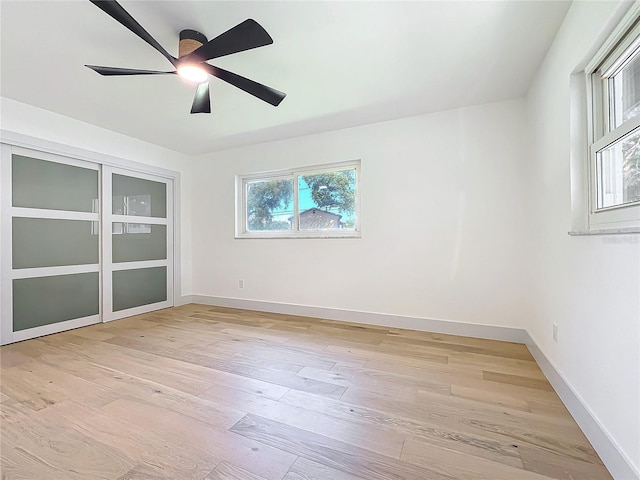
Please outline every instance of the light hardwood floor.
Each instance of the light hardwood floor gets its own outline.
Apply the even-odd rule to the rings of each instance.
[[[1,479],[57,480],[128,479],[355,480],[359,479],[492,480],[603,480],[612,478],[523,345],[461,337],[197,305],[188,305],[5,346],[1,350]]]

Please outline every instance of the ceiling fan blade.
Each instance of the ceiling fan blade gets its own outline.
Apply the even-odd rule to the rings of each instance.
[[[279,91],[223,69],[213,66],[207,63],[203,63],[198,65],[214,76],[274,106],[278,106],[285,97],[285,93]]]
[[[209,83],[205,82],[198,85],[194,98],[190,114],[199,113],[211,113],[210,102]]]
[[[191,53],[180,59],[184,62],[195,62],[199,63],[211,59],[267,45],[274,43],[272,39],[262,26],[252,19],[248,19],[206,43],[201,46]]]
[[[160,71],[150,70],[130,69],[126,68],[112,67],[89,65],[85,65],[86,67],[91,69],[104,76],[129,75],[145,75],[168,74],[175,74],[175,71]]]
[[[176,58],[172,56],[145,30],[116,0],[89,0],[95,5],[116,20],[154,48],[164,56],[174,65],[176,64]]]

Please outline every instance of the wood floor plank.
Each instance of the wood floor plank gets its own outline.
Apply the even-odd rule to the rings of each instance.
[[[494,435],[486,435],[482,432],[475,431],[453,422],[446,422],[434,423],[425,419],[413,420],[401,411],[396,411],[389,413],[337,400],[329,400],[302,392],[292,391],[283,397],[282,401],[317,411],[342,420],[368,425],[374,425],[381,429],[402,434],[408,438],[417,437],[432,445],[441,447],[500,462],[510,466],[522,467],[522,462],[519,455],[517,446],[509,439]]]
[[[376,391],[386,392],[394,398],[399,398],[411,401],[415,400],[418,390],[416,386],[396,384],[379,380],[364,379],[360,381],[350,376],[336,372],[317,369],[309,367],[305,367],[297,374],[303,377],[334,384],[342,386],[346,389],[363,388]],[[449,386],[443,384],[439,390],[449,394]]]
[[[387,360],[400,361],[410,365],[419,364],[426,362],[440,363],[444,364],[448,363],[448,357],[444,352],[436,353],[430,352],[417,348],[412,352],[394,345],[386,345],[370,346],[354,343],[351,344],[344,342],[332,342],[331,346],[326,349],[329,351],[343,353],[348,353],[352,355],[359,356],[369,359],[373,358]]]
[[[340,379],[346,379],[356,386],[373,388],[395,390],[399,387],[410,387],[410,388],[448,395],[451,393],[450,379],[449,376],[434,376],[430,378],[419,378],[362,367],[339,363],[331,369],[331,374],[338,374]]]
[[[0,382],[0,390],[9,397],[14,399],[37,411],[73,397],[88,401],[93,398],[100,398],[106,394],[107,390],[101,386],[91,384],[84,380],[53,367],[39,362],[32,362],[2,370],[2,382]]]
[[[202,480],[267,480],[266,478],[252,473],[242,468],[223,461],[211,472]]]
[[[150,404],[126,399],[120,399],[105,406],[102,410],[109,414],[123,419],[143,429],[153,431],[165,437],[178,439],[192,449],[201,452],[218,461],[227,461],[236,465],[241,465],[250,472],[269,478],[282,478],[296,459],[296,456],[274,446],[269,446],[255,441],[246,436],[233,434],[235,425],[228,431],[215,428],[203,421],[197,420],[177,412]]]
[[[332,344],[326,347],[326,351],[342,356],[345,360],[356,359],[366,361],[373,360],[380,362],[389,364],[415,367],[422,368],[428,371],[447,373],[451,370],[447,365],[449,358],[445,355],[424,354],[419,358],[387,352],[377,352],[373,349],[358,348],[354,346],[345,346]],[[340,359],[342,357],[335,357]]]
[[[231,325],[236,325],[240,326],[253,327],[256,325],[256,321],[252,321],[244,320],[237,314],[231,315],[220,313],[212,313],[208,312],[206,313],[198,313],[190,315],[190,317],[195,318],[206,320],[212,320],[221,323],[225,323]],[[271,325],[269,323],[262,325],[266,328]]]
[[[18,401],[9,398],[3,401],[0,405],[0,425],[21,422],[31,417],[34,413],[30,407]]]
[[[396,458],[400,457],[404,440],[404,435],[378,428],[376,424],[355,423],[343,418],[339,419],[317,411],[288,403],[276,401],[257,395],[236,391],[232,393],[228,391],[221,391],[215,387],[201,396],[211,402],[222,403],[232,401],[236,407],[246,412],[324,436],[337,440],[355,444],[371,451]]]
[[[549,383],[549,382],[543,379],[527,377],[527,376],[507,374],[484,370],[483,373],[483,379],[488,381],[504,383],[543,390],[552,391],[553,389]]]
[[[142,427],[133,423],[125,416],[114,415],[102,408],[94,408],[72,401],[56,405],[40,414],[42,421],[69,425],[83,434],[112,448],[122,451],[135,462],[135,466],[126,473],[135,472],[140,465],[147,466],[170,479],[183,478],[202,478],[220,462],[220,458],[194,448],[182,438],[166,436],[152,428]],[[146,467],[142,472],[149,471]]]
[[[422,465],[440,473],[462,480],[484,480],[488,479],[497,480],[546,480],[545,476],[532,472],[483,459],[472,457],[462,453],[431,446],[415,439],[408,439],[405,444],[401,459],[417,465]]]
[[[525,386],[511,384],[484,380],[480,377],[474,377],[466,375],[453,375],[451,378],[452,387],[456,385],[476,390],[490,396],[493,393],[500,395],[514,396],[525,399],[527,402],[531,401],[549,405],[563,406],[562,402],[554,390],[549,390],[532,388]],[[562,418],[568,418],[571,416],[565,416]]]
[[[207,422],[216,427],[227,428],[237,422],[246,412],[242,412],[227,403],[213,404],[205,400],[176,389],[159,384],[152,380],[146,380],[140,377],[120,372],[91,363],[74,361],[65,356],[55,356],[53,360],[58,368],[84,379],[96,385],[108,388],[110,393],[101,396],[102,401],[82,402],[91,406],[101,406],[122,397],[130,397],[158,405],[162,407],[181,412],[194,418],[205,418]],[[215,387],[224,392],[229,392],[228,388]]]
[[[66,400],[69,393],[60,391],[57,389],[46,389],[42,388],[43,380],[32,374],[26,374],[15,367],[11,367],[2,370],[2,381],[0,384],[0,390],[6,396],[24,404],[34,411],[42,409],[59,402]]]
[[[494,405],[502,406],[511,409],[515,409],[527,412],[531,411],[529,404],[524,398],[520,398],[514,395],[509,395],[457,385],[452,385],[450,388],[451,395]]]
[[[273,345],[267,342],[246,340],[246,339],[241,340],[237,337],[231,336],[229,338],[216,342],[215,348],[223,347],[229,349],[233,352],[232,354],[238,356],[239,350],[237,343],[231,342],[243,341],[249,344],[251,355],[268,359],[270,364],[275,360],[281,360],[291,364],[328,370],[334,367],[336,363],[330,356],[320,351],[312,351],[296,348],[287,343],[283,344]]]
[[[260,391],[261,395],[276,399],[281,398],[290,388],[266,382],[207,367],[194,363],[182,361],[167,357],[162,357],[137,350],[129,349],[114,349],[114,355],[127,358],[133,361],[138,362],[154,371],[161,370],[159,374],[153,376],[163,378],[170,375],[174,378],[186,377],[197,381],[201,388],[195,389],[199,392],[206,390],[213,385],[238,389],[250,392]]]
[[[520,449],[520,453],[523,463],[525,469],[531,471],[556,479],[563,480],[611,480],[611,476],[604,465],[570,459],[565,456],[547,452],[539,448],[530,446],[524,446]]]
[[[122,339],[112,338],[108,342],[156,354],[160,356],[197,364],[206,367],[286,387],[319,394],[338,399],[344,392],[345,388],[337,385],[301,377],[293,373],[279,371],[268,368],[270,362],[260,361],[256,359],[251,363],[242,362],[227,358],[222,358],[194,352],[186,352],[180,349],[151,345],[139,340],[132,341]]]
[[[120,480],[170,480],[170,478],[166,476],[155,468],[145,464],[141,464],[135,466],[135,467],[117,479]]]
[[[503,342],[495,342],[492,347],[478,345],[464,344],[457,342],[434,341],[413,339],[409,337],[388,336],[381,345],[393,345],[401,347],[411,351],[431,351],[435,354],[445,352],[455,355],[482,355],[491,358],[499,358],[504,360],[529,361],[533,360],[528,350],[522,345]]]
[[[428,468],[417,467],[401,461],[365,450],[351,444],[337,441],[258,416],[248,414],[229,430],[243,436],[286,451],[338,470],[354,475],[360,475],[372,480],[406,479],[427,478],[433,480],[451,480],[455,477],[440,474]]]
[[[231,328],[227,328],[221,331],[233,336],[247,337],[265,341],[277,344],[284,343],[288,340],[288,336],[274,334],[263,328],[249,327],[243,329]]]
[[[386,396],[363,390],[348,389],[342,399],[355,404],[377,408],[387,412],[399,410],[409,417],[415,419],[426,419],[437,424],[448,425],[452,423],[471,432],[479,432],[492,438],[505,437],[511,438],[515,444],[530,444],[546,449],[551,452],[561,453],[580,460],[595,462],[600,461],[577,426],[569,422],[561,422],[514,409],[505,413],[501,408],[485,404],[481,406],[475,402],[460,398],[429,394],[425,392],[421,395],[419,402],[407,402],[399,400],[390,400]]]
[[[464,371],[460,371],[453,368],[446,362],[437,363],[435,362],[422,362],[414,361],[410,363],[398,361],[374,358],[363,359],[359,367],[383,374],[385,373],[403,376],[419,380],[444,384],[452,384],[459,381],[459,376],[468,377],[474,379],[481,379],[481,376],[474,372]],[[337,365],[341,365],[346,362],[341,361]]]
[[[344,325],[313,323],[308,330],[308,334],[316,336],[325,336],[331,338],[331,342],[339,339],[360,344],[374,345],[377,346],[383,341],[387,332],[386,330],[380,330],[376,331],[361,325]]]
[[[536,363],[533,358],[526,359],[508,358],[496,355],[491,355],[487,353],[469,353],[453,352],[448,355],[450,365],[459,365],[469,369],[480,370],[488,370],[511,374],[521,374],[525,371],[528,376],[535,376],[544,380],[544,375]]]
[[[25,353],[22,349],[17,346],[12,345],[8,345],[3,347],[0,351],[0,368],[7,368],[19,365],[32,360],[32,357]]]
[[[96,479],[183,480],[241,479],[246,480],[353,480],[400,479],[423,480],[611,480],[607,470],[534,361],[525,345],[272,313],[190,304],[0,347],[0,467],[3,479],[92,480]]]
[[[46,422],[40,421],[35,415],[20,421],[2,425],[2,436],[0,441],[1,469],[3,478],[32,479],[50,478],[75,480],[98,479],[109,480],[120,476],[131,469],[133,462],[124,452],[100,442],[71,428],[50,421]]]
[[[362,480],[366,480],[366,479],[338,470],[332,468],[310,460],[300,457],[294,463],[283,479],[284,480]]]
[[[560,418],[565,419],[570,416],[570,414],[565,406],[560,402],[555,402],[543,401],[535,399],[526,399],[527,404],[531,412],[540,414],[552,417],[556,417]]]
[[[106,333],[93,328],[93,329],[89,327],[85,329],[80,329],[74,330],[74,334],[78,336],[84,337],[89,339],[103,341],[111,338],[116,334],[110,333]]]

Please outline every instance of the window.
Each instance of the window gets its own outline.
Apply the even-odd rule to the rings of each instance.
[[[360,237],[358,212],[359,208],[359,177],[360,161],[349,162],[281,171],[239,176],[236,177],[237,200],[236,205],[236,237],[243,238]]]
[[[589,229],[594,230],[640,227],[640,25],[637,8],[629,13],[586,70],[588,83],[590,128],[589,133]]]

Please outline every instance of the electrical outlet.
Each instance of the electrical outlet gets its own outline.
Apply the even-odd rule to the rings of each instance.
[[[244,280],[239,280],[238,283],[239,288],[244,288]]]
[[[553,339],[557,344],[558,342],[558,326],[555,324],[553,324],[553,334],[552,332]]]

